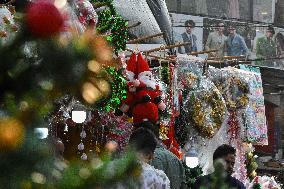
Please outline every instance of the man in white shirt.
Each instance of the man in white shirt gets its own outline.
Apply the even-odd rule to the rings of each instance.
[[[148,163],[154,158],[154,152],[156,148],[157,144],[157,142],[155,136],[150,130],[143,128],[139,128],[132,133],[129,140],[129,144],[132,145],[137,152],[137,156],[138,156],[140,163],[141,161],[142,171],[139,179],[140,185],[141,186],[137,186],[137,189],[170,189],[170,182],[168,178],[164,172],[160,170],[156,169]]]
[[[161,170],[156,169],[148,163],[154,158],[154,152],[156,148],[157,144],[157,141],[154,134],[149,130],[145,128],[137,128],[131,135],[129,141],[129,145],[133,147],[137,154],[137,157],[141,166],[141,173],[138,179],[137,183],[137,185],[135,181],[135,187],[131,187],[133,189],[170,189],[170,182],[168,178],[165,173]],[[117,183],[112,187],[107,188],[110,189],[127,189],[130,187],[125,184],[123,183]]]

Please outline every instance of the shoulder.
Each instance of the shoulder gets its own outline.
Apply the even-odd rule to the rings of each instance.
[[[187,35],[186,32],[184,32],[180,35],[182,36],[186,36]]]
[[[198,39],[197,38],[195,34],[192,34],[192,36],[194,39]]]
[[[236,38],[239,40],[243,40],[244,39],[240,34],[236,34]]]
[[[239,189],[245,189],[245,187],[243,183],[237,179],[233,177],[230,176],[231,182],[234,183],[235,186]]]
[[[196,188],[196,189],[202,186],[203,185],[205,185],[209,183],[210,175],[204,175],[206,176],[201,176],[197,178],[194,184],[194,188],[193,186],[194,189]]]
[[[159,186],[165,186],[165,188],[169,188],[170,184],[169,178],[167,176],[164,172],[164,171],[156,169],[152,166],[149,166],[152,168],[148,169],[148,178],[151,177],[153,178],[149,179],[149,182],[153,181]]]

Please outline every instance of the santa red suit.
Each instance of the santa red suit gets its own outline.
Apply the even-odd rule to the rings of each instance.
[[[148,63],[142,57],[141,53],[138,54],[137,59],[135,54],[133,53],[129,60],[127,65],[126,72],[129,81],[128,84],[129,89],[128,92],[127,97],[122,103],[121,109],[124,113],[128,112],[129,114],[133,116],[133,123],[139,123],[145,121],[151,121],[154,125],[158,120],[158,109],[163,110],[165,109],[165,105],[162,101],[160,88],[152,77],[152,73],[150,71]]]

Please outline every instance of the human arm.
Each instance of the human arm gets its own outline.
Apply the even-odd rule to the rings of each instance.
[[[210,48],[212,41],[212,34],[211,32],[208,36],[205,46],[205,50],[210,50]]]
[[[264,57],[263,54],[264,54],[263,51],[263,44],[262,46],[263,42],[263,39],[262,38],[258,38],[256,44],[256,56],[259,58],[263,58]]]
[[[228,38],[227,38],[224,43],[224,56],[228,56]]]
[[[196,40],[197,42],[197,38],[194,34],[192,35],[193,39],[192,50],[192,52],[196,52],[197,50],[197,45]]]
[[[249,50],[247,46],[243,37],[241,36],[239,36],[240,43],[242,55],[248,55],[249,54]]]

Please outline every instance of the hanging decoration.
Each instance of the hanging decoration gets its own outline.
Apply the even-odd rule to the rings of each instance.
[[[166,108],[162,98],[161,87],[157,81],[153,77],[153,75],[146,60],[144,60],[141,53],[138,53],[137,58],[135,52],[131,56],[127,65],[126,72],[129,81],[128,84],[128,91],[126,99],[122,103],[120,108],[122,112],[126,113],[132,117],[133,115],[133,121],[135,125],[144,121],[150,121],[155,125],[158,120],[158,110],[164,111]]]
[[[95,28],[97,23],[98,23],[98,16],[93,6],[89,1],[90,0],[76,0],[75,2],[77,6],[78,12],[78,18],[81,24],[82,24],[86,27],[84,28]]]
[[[258,166],[257,162],[256,161],[257,155],[254,155],[254,146],[253,148],[252,143],[245,143],[247,142],[243,143],[243,148],[246,154],[245,156],[246,158],[247,177],[252,181],[257,175],[256,171]]]
[[[106,35],[107,42],[108,41],[109,41],[114,49],[114,51],[117,55],[118,51],[125,50],[126,46],[126,42],[129,40],[128,31],[127,25],[128,27],[128,22],[118,15],[112,3],[112,1],[108,0],[104,1],[100,1],[94,0],[94,2],[103,2],[107,4],[108,9],[105,9],[99,12],[98,13],[99,21],[97,25],[97,30],[101,33]]]
[[[112,110],[116,110],[119,106],[121,103],[121,101],[125,100],[127,93],[126,89],[127,87],[127,83],[125,79],[122,74],[122,70],[118,70],[113,67],[106,67],[105,70],[110,78],[111,91],[111,95],[107,100],[103,102],[103,106],[106,112],[107,111],[108,112]]]
[[[200,85],[204,87],[203,90],[201,87],[199,90],[193,91],[189,93],[187,99],[185,99],[183,108],[189,109],[188,114],[194,127],[198,130],[200,135],[204,137],[212,138],[218,131],[222,124],[224,119],[226,108],[224,101],[221,95],[217,89],[212,83],[207,80],[202,80]]]
[[[263,92],[262,81],[261,77],[260,70],[259,68],[246,65],[240,65],[240,69],[241,69],[243,75],[245,74],[249,81],[250,92],[249,101],[250,102],[248,107],[245,113],[245,131],[243,140],[259,145],[267,145],[268,143],[267,130],[267,126],[265,113],[265,109]]]

